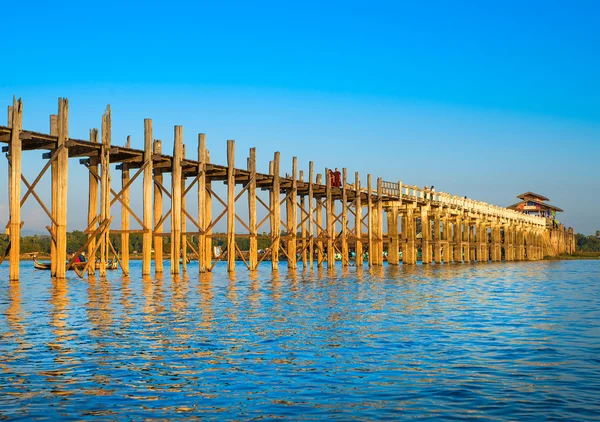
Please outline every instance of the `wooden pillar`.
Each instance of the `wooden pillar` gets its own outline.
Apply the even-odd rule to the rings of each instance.
[[[374,223],[373,218],[373,212],[372,189],[372,178],[371,174],[367,174],[367,207],[368,211],[367,222],[367,230],[368,252],[368,265],[370,269],[373,265],[373,253],[375,248],[373,238],[373,227]]]
[[[203,273],[207,271],[206,258],[206,233],[207,223],[205,206],[206,208],[206,141],[205,134],[201,133],[198,136],[198,171],[197,194],[198,198],[197,202],[198,210],[198,219],[197,223],[200,228],[200,233],[198,237],[198,261],[199,273]]]
[[[181,189],[182,194],[181,201],[181,206],[182,210],[181,217],[181,260],[182,270],[185,274],[187,271],[187,238],[186,234],[187,228],[187,218],[184,211],[186,211],[186,195],[184,194],[186,187],[186,178],[182,168]],[[182,144],[182,161],[186,156],[186,148],[185,144]]]
[[[323,235],[323,230],[320,228],[323,227],[323,214],[322,197],[321,197],[316,207],[316,214],[317,236],[317,268],[322,268],[323,260],[323,243],[322,239]],[[322,175],[318,174],[316,177],[316,184],[321,186],[322,182]]]
[[[335,265],[335,261],[334,238],[335,234],[334,229],[334,207],[332,195],[331,177],[330,177],[327,169],[325,170],[326,180],[326,220],[327,242],[327,265],[329,269],[333,268]]]
[[[405,241],[403,251],[403,264],[407,264],[412,265],[416,264],[417,259],[415,242],[416,244],[416,228],[414,212],[415,207],[412,203],[406,206],[406,211],[404,215],[402,226],[403,233],[405,233]]]
[[[291,191],[290,191],[286,202],[287,208],[286,216],[287,220],[288,236],[287,243],[288,265],[289,269],[297,269],[297,259],[296,255],[297,251],[297,173],[297,157],[293,157],[292,164],[292,173],[291,177],[292,181]]]
[[[121,261],[122,269],[126,274],[129,273],[129,239],[130,237],[128,231],[130,228],[130,217],[129,212],[125,206],[121,206]],[[130,187],[125,188],[130,180],[130,175],[129,166],[126,162],[121,164],[122,195],[122,202],[129,207],[130,203]],[[126,148],[130,148],[130,136],[127,136]]]
[[[88,209],[88,217],[87,222],[89,231],[88,238],[89,240],[98,223],[93,224],[98,214],[98,180],[94,174],[98,175],[98,161],[97,157],[90,157],[89,174]],[[93,237],[88,245],[87,256],[88,261],[96,261],[96,239]],[[89,137],[92,143],[98,143],[98,129],[91,129]],[[88,275],[95,274],[95,264],[93,264],[88,266]],[[53,189],[53,215],[56,216],[55,206],[56,200],[55,193],[55,189]],[[54,248],[53,256],[56,261],[56,249]],[[53,174],[53,180],[56,180],[57,175]],[[53,274],[55,274],[56,266],[54,266]],[[56,229],[53,230],[56,234]]]
[[[110,162],[109,158],[111,145],[111,113],[110,106],[107,107],[102,119],[101,134],[102,138],[101,155],[101,216],[100,221],[101,223],[110,218],[110,192],[111,181],[110,174]],[[106,276],[107,266],[107,261],[109,249],[109,230],[107,229],[101,237],[100,252],[100,269],[99,273],[101,277]]]
[[[163,232],[163,223],[161,222],[163,213],[163,192],[158,183],[163,186],[163,177],[162,170],[158,168],[154,168],[154,179],[156,180],[157,184],[154,184],[154,200],[153,205],[154,227],[155,236],[154,237],[154,253],[155,273],[162,273],[164,270],[163,259],[163,237],[159,235]],[[154,154],[158,155],[162,154],[162,140],[155,140],[153,147]],[[149,265],[147,270],[150,271]],[[143,261],[143,269],[145,264]]]
[[[142,275],[150,275],[152,252],[153,225],[152,223],[153,219],[152,212],[153,205],[152,201],[153,181],[153,162],[152,158],[153,150],[153,144],[152,119],[144,119],[144,158],[143,191],[143,222],[145,226],[145,230],[142,236]],[[162,256],[160,256],[160,271],[156,268],[156,272],[162,272]],[[160,248],[162,254],[162,237],[160,240],[161,244]],[[161,209],[162,207],[162,193],[161,195]]]
[[[463,248],[463,239],[462,220],[461,215],[457,215],[455,222],[454,231],[454,239],[455,243],[454,250],[454,261],[460,264],[463,260],[462,250]]]
[[[398,225],[399,211],[399,207],[398,202],[393,202],[387,207],[388,227],[388,264],[393,265],[399,265],[399,229]]]
[[[429,213],[430,205],[421,205],[421,214],[422,254],[422,264],[427,264],[431,263],[432,258],[431,241],[431,224],[429,220]]]
[[[67,238],[66,234],[67,224],[67,206],[68,184],[68,150],[66,146],[69,137],[68,132],[68,100],[65,98],[59,98],[58,103],[58,127],[57,148],[63,147],[57,156],[57,160],[56,203],[57,203],[55,219],[57,223],[56,232],[56,278],[66,278],[67,244]]]
[[[9,172],[9,203],[10,213],[9,236],[11,247],[9,253],[9,264],[10,262],[9,277],[10,282],[19,280],[20,274],[20,240],[21,222],[20,203],[21,199],[22,147],[22,143],[20,136],[22,129],[22,122],[23,106],[21,98],[18,102],[14,96],[11,120],[10,125],[12,129],[10,139],[10,144],[9,149],[11,162]],[[64,276],[64,261],[63,262],[63,278]],[[65,237],[65,249],[66,247],[66,235]],[[59,101],[59,111],[60,109],[60,99]]]
[[[314,164],[311,160],[309,163],[309,174],[308,181],[309,185],[308,194],[308,210],[309,214],[308,225],[308,254],[309,266],[311,270],[313,269],[314,253],[314,197],[314,188],[313,184],[314,176]]]
[[[361,187],[359,173],[355,171],[355,192],[356,196],[355,203],[355,235],[356,239],[355,244],[355,251],[356,255],[355,260],[355,267],[363,267],[363,252],[362,229],[362,208]]]
[[[57,206],[56,187],[58,179],[58,168],[57,161],[53,160],[51,164],[51,212],[54,219],[56,219],[57,214],[56,210]],[[51,259],[51,275],[55,277],[56,271],[56,245],[55,241],[56,237],[56,226],[54,222],[51,222],[52,239],[51,242],[51,251],[50,255]],[[50,115],[50,136],[58,136],[58,115]],[[91,180],[93,177],[97,187],[97,181],[90,172],[90,189],[91,187]],[[96,187],[95,195],[96,195],[95,199],[97,202],[97,189]],[[93,272],[93,267],[89,271]],[[88,218],[88,226],[90,222]],[[9,126],[12,124],[10,121]],[[92,217],[95,218],[96,214]]]
[[[342,201],[341,199],[342,206],[341,225],[342,223],[341,238],[341,243],[342,267],[347,267],[349,264],[348,235],[348,201],[346,188],[347,178],[347,169],[342,167]]]
[[[273,175],[272,198],[271,204],[272,210],[272,215],[271,219],[272,223],[271,232],[272,239],[271,256],[271,260],[272,270],[278,270],[279,264],[280,233],[281,224],[280,207],[280,152],[274,152],[273,169]]]
[[[171,262],[171,274],[176,275],[180,273],[180,265],[181,233],[181,225],[182,209],[181,196],[182,166],[183,132],[182,126],[175,126],[174,131],[174,142],[172,164],[172,181],[171,200],[172,204],[171,209]]]
[[[235,272],[235,266],[236,251],[235,240],[235,157],[235,140],[227,140],[227,163],[228,167],[227,172],[227,193],[228,197],[227,202],[227,244],[228,272]]]
[[[377,253],[377,265],[383,265],[383,204],[383,190],[382,179],[381,177],[377,179],[377,205],[376,203],[377,217],[376,221],[377,227],[376,226],[377,233],[376,245]]]
[[[434,247],[434,257],[436,265],[442,263],[442,245],[440,228],[441,216],[441,212],[439,208],[437,208],[434,215],[434,227],[433,231]]]
[[[258,264],[258,248],[257,235],[256,196],[256,148],[250,148],[249,154],[248,165],[249,176],[250,178],[248,188],[248,200],[249,222],[249,259],[248,259],[250,271],[256,271]]]
[[[470,239],[471,234],[470,227],[470,218],[467,216],[463,221],[464,232],[463,237],[463,261],[468,263],[471,259],[470,254]]]
[[[452,249],[451,244],[452,240],[451,235],[451,224],[449,220],[450,216],[449,211],[446,211],[442,219],[443,229],[443,257],[444,263],[450,263],[452,260]]]
[[[301,257],[303,265],[303,269],[306,269],[308,264],[307,261],[307,224],[303,212],[300,215],[300,221],[305,221],[300,224],[301,234],[301,251],[302,249]],[[302,195],[300,199],[300,206],[303,211],[306,211],[306,196]],[[301,169],[299,172],[299,180],[304,183],[304,173]]]
[[[212,232],[212,228],[209,228],[212,223],[212,182],[209,178],[205,178],[205,208],[204,206],[205,218],[205,250],[204,259],[205,257],[204,267],[209,271],[211,271],[213,251]],[[205,151],[206,164],[207,166],[211,163],[210,151],[206,148]]]

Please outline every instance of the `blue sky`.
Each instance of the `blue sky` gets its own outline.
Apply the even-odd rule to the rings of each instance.
[[[289,167],[292,155],[298,156],[302,169],[313,159],[318,170],[335,166],[420,186],[434,184],[437,189],[507,206],[515,201],[515,195],[530,190],[544,194],[567,212],[559,218],[586,235],[600,228],[596,215],[600,207],[597,167],[600,135],[600,31],[595,21],[600,9],[596,2],[360,2],[304,2],[290,5],[279,2],[221,2],[217,5],[198,2],[80,3],[66,1],[51,7],[42,2],[4,5],[3,46],[4,65],[0,69],[0,97],[8,105],[15,93],[25,102],[24,124],[27,129],[48,131],[48,115],[56,112],[57,96],[70,98],[70,135],[86,139],[89,127],[98,127],[103,109],[109,102],[113,111],[113,143],[120,144],[130,134],[135,147],[141,147],[144,116],[154,118],[155,137],[163,139],[166,151],[172,147],[173,125],[183,124],[187,143],[194,146],[197,132],[206,132],[214,162],[225,163],[226,139],[236,139],[240,164],[250,146],[257,146],[259,167],[265,171],[275,149],[281,151],[284,166]],[[70,170],[71,192],[86,190],[85,174],[73,159]],[[82,203],[74,193],[69,197],[71,228],[82,228],[85,216],[70,212]],[[31,153],[24,171],[31,179],[42,165],[38,153]],[[4,184],[0,188],[0,224],[7,219],[7,196]],[[31,202],[23,212],[31,217],[28,223],[41,213]],[[6,174],[6,162],[0,162],[0,174]],[[48,223],[41,217],[39,228]]]

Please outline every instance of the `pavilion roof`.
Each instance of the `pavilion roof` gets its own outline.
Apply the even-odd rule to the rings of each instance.
[[[524,193],[517,196],[517,198],[525,200],[525,197],[532,197],[537,198],[542,201],[547,201],[550,199],[542,195],[532,192],[529,191],[529,192]]]

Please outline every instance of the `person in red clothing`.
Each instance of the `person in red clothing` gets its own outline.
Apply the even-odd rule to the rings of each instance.
[[[340,187],[342,186],[341,179],[341,174],[337,167],[336,169],[335,167],[334,176],[334,183],[332,183],[332,186],[336,187]]]
[[[335,187],[335,179],[334,172],[330,169],[328,170],[328,174],[330,181],[330,183],[332,187]]]

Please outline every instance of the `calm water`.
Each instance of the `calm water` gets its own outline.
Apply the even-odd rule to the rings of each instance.
[[[404,418],[530,420],[598,420],[600,416],[600,261],[553,262],[399,267],[386,267],[370,272],[356,269],[289,274],[284,266],[277,276],[265,264],[256,275],[250,275],[241,264],[235,278],[228,278],[224,264],[212,274],[197,276],[197,266],[191,265],[187,277],[141,278],[140,262],[132,263],[132,276],[122,279],[116,270],[108,279],[52,281],[47,272],[34,270],[30,263],[23,263],[22,283],[9,284],[6,264],[0,268],[0,418],[95,419],[185,418],[230,419],[399,419]]]

